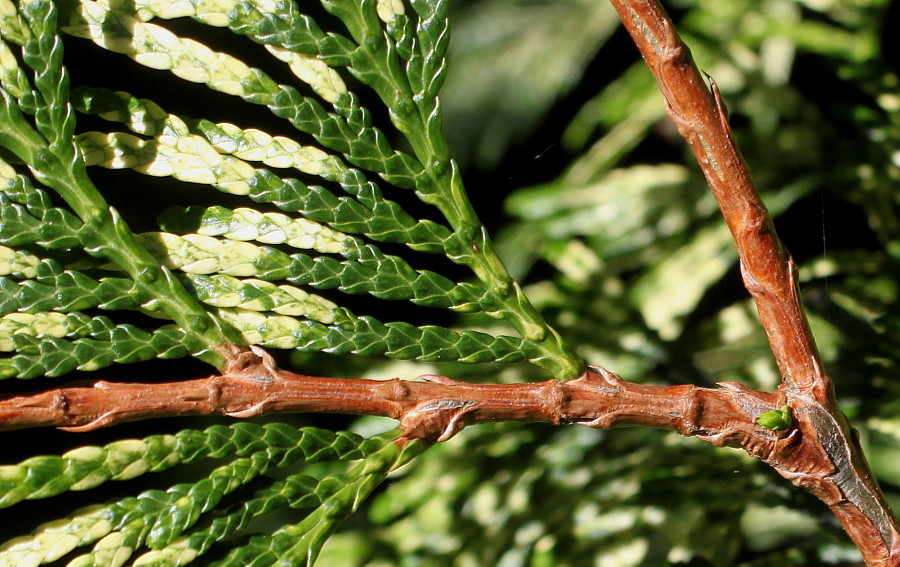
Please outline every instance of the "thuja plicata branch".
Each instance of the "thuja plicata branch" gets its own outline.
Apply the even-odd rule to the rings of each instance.
[[[684,435],[697,436],[720,446],[743,447],[759,458],[766,458],[781,438],[781,433],[758,426],[755,421],[759,415],[776,407],[777,396],[727,382],[718,390],[690,385],[652,386],[630,383],[599,367],[589,367],[581,376],[567,381],[551,380],[540,383],[496,384],[472,384],[434,375],[425,375],[414,381],[315,377],[278,369],[264,350],[253,346],[251,351],[232,352],[227,372],[200,379],[156,384],[100,381],[0,399],[0,431],[51,425],[72,431],[87,431],[126,422],[150,418],[193,415],[222,415],[240,418],[276,413],[314,412],[386,416],[400,421],[404,434],[401,442],[417,439],[444,442],[467,425],[501,421],[540,422],[607,428],[640,425],[677,431]]]
[[[98,381],[83,385],[73,384],[38,393],[0,397],[0,431],[47,425],[82,432],[138,419],[190,415],[224,415],[241,418],[274,413],[316,412],[387,416],[398,420],[404,433],[399,444],[414,439],[443,442],[467,425],[498,421],[544,422],[605,428],[638,425],[672,430],[722,446],[739,447],[774,467],[779,473],[818,497],[831,508],[870,566],[900,566],[900,530],[870,471],[847,420],[839,410],[830,381],[824,372],[799,299],[794,262],[780,241],[734,142],[717,88],[701,75],[661,5],[656,0],[611,0],[665,94],[669,113],[698,159],[738,246],[744,282],[754,299],[784,380],[776,393],[759,392],[736,383],[722,383],[720,388],[702,388],[691,385],[653,386],[630,383],[600,367],[589,367],[574,379],[522,384],[469,384],[441,376],[423,376],[416,380],[372,380],[316,377],[280,370],[262,348],[223,347],[218,351],[227,362],[221,373],[198,379],[168,383],[144,384]]]
[[[792,416],[790,431],[765,460],[795,484],[808,490],[831,508],[870,565],[900,565],[900,535],[897,522],[876,483],[850,425],[838,407],[831,382],[825,374],[799,298],[795,263],[777,235],[772,220],[761,200],[730,132],[725,107],[713,80],[708,89],[687,48],[679,38],[671,20],[657,0],[612,0],[625,26],[646,61],[666,99],[668,113],[695,154],[735,240],[739,253],[743,280],[755,303],[783,378],[778,393]]]

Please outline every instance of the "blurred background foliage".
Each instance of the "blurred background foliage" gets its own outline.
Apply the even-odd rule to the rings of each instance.
[[[452,18],[451,71],[443,96],[450,140],[465,170],[467,187],[483,220],[493,228],[501,254],[532,300],[583,357],[635,381],[660,384],[693,383],[707,387],[729,379],[771,391],[780,380],[754,309],[740,281],[736,252],[698,168],[666,116],[661,95],[605,0],[457,0]],[[799,264],[806,308],[843,407],[859,430],[878,478],[896,508],[900,507],[900,301],[900,91],[897,79],[897,40],[891,38],[900,6],[885,0],[679,0],[666,3],[700,67],[716,79],[728,105],[735,134],[779,230]],[[859,565],[859,557],[825,507],[743,453],[656,431],[631,429],[610,431],[501,424],[472,428],[433,449],[379,494],[325,549],[319,565],[426,566]],[[439,368],[465,379],[524,380],[530,369]],[[364,370],[374,376],[407,375],[409,368],[368,363]],[[466,327],[497,325],[494,321],[469,318]],[[344,370],[363,373],[362,363],[343,362]]]
[[[640,383],[712,385],[729,380],[772,391],[780,379],[754,308],[742,286],[734,246],[692,156],[665,115],[662,97],[607,0],[454,0],[449,78],[442,94],[446,130],[476,209],[493,234],[503,259],[545,317],[585,359]],[[730,110],[735,135],[781,234],[796,258],[813,329],[844,408],[860,432],[871,463],[895,509],[900,509],[900,214],[900,97],[897,26],[900,21],[900,0],[673,0],[665,2],[701,69],[715,78]],[[326,545],[317,565],[382,567],[721,566],[861,565],[858,554],[824,506],[742,452],[650,429],[597,430],[539,425],[499,424],[473,427],[431,449],[391,480]],[[141,95],[176,108],[195,103],[210,120],[247,119],[245,106],[219,107],[216,97],[187,85],[175,90],[95,51],[85,57],[67,43],[67,61],[75,83],[130,87],[141,80]],[[438,373],[469,381],[547,380],[530,365],[430,365],[295,353],[290,365],[315,374],[383,378]],[[216,420],[189,418],[132,424],[82,435],[41,430],[19,434],[5,449],[8,463],[30,455],[36,446],[51,455],[76,446],[208,426]],[[368,436],[394,427],[390,420],[304,415],[256,419],[352,430]],[[0,527],[20,531],[79,504],[75,494],[35,504],[28,519],[13,511],[0,512]],[[170,367],[151,363],[130,367],[133,379],[172,379]],[[502,325],[493,319],[465,314],[454,324],[475,329]],[[247,530],[264,532],[292,519],[271,515]],[[183,375],[206,375],[206,365],[181,360]],[[147,480],[153,488],[180,481],[173,471]],[[99,490],[112,499],[134,491],[112,485]],[[341,465],[320,464],[320,475],[338,472]],[[251,51],[240,56],[253,64],[265,58]],[[91,172],[103,183],[106,172]]]

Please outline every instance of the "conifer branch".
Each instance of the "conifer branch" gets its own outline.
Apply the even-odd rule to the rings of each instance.
[[[699,161],[737,244],[745,285],[753,297],[783,379],[777,393],[764,393],[733,382],[716,387],[637,385],[599,367],[587,368],[527,299],[500,260],[468,199],[442,136],[438,89],[445,73],[443,57],[447,42],[446,3],[413,2],[413,21],[394,4],[323,0],[326,10],[346,24],[351,37],[323,31],[293,8],[265,11],[252,6],[217,15],[215,22],[265,45],[274,56],[290,65],[319,98],[309,97],[230,57],[118,8],[84,3],[70,15],[69,32],[191,80],[270,108],[329,151],[231,125],[184,120],[158,110],[151,132],[144,103],[126,95],[83,89],[71,102],[52,3],[31,3],[32,32],[22,56],[37,75],[31,101],[6,83],[0,101],[0,141],[32,169],[33,176],[58,192],[75,214],[62,213],[29,184],[7,192],[28,198],[9,201],[4,245],[36,245],[48,249],[78,248],[118,264],[130,278],[86,275],[35,256],[25,281],[3,279],[9,316],[6,349],[18,353],[3,360],[12,377],[50,376],[144,357],[194,354],[218,366],[217,375],[167,383],[84,381],[29,394],[0,394],[0,432],[40,426],[83,431],[154,417],[216,415],[243,418],[280,413],[331,413],[384,416],[400,421],[399,445],[409,449],[449,439],[468,425],[500,421],[576,424],[603,429],[637,425],[675,431],[716,445],[742,448],[827,504],[871,565],[900,567],[900,527],[867,465],[854,431],[838,406],[831,381],[825,373],[800,300],[795,263],[781,241],[734,142],[716,84],[703,78],[658,0],[612,0],[666,97],[668,112]],[[218,232],[203,226],[176,226],[194,218],[181,209],[168,215],[166,233],[136,237],[87,177],[84,165],[134,169],[146,149],[202,164],[200,168],[157,166],[152,171],[270,204],[303,217],[219,207],[194,210]],[[309,376],[281,370],[260,346],[387,356],[409,360],[512,361],[526,357],[556,377],[543,383],[472,384],[430,374],[415,380],[371,380]],[[276,533],[269,543],[242,547],[228,560],[237,566],[264,552],[286,561],[277,546],[301,533],[293,554],[312,558],[326,536],[360,501],[403,460],[393,444],[377,459],[361,464],[353,481],[323,496],[316,511],[298,528]],[[346,309],[301,291],[300,284],[443,308],[505,316],[523,339],[355,317]],[[433,272],[415,270],[403,259],[386,254],[363,238],[443,254],[474,271],[481,284],[460,283]],[[408,139],[413,153],[394,150],[335,70],[342,67],[381,97],[397,131]],[[160,308],[182,329],[147,332],[78,311],[99,306],[110,309]],[[410,190],[442,211],[448,224],[418,220],[387,199],[370,176]],[[73,108],[111,118],[105,99],[117,99],[117,119],[151,140],[123,133],[88,133],[75,137]],[[249,165],[260,148],[277,146],[277,167],[290,166],[341,188],[345,196]],[[251,477],[264,472],[272,454],[259,452],[224,471],[210,506],[217,506],[245,465],[256,458]],[[341,259],[283,252],[250,244],[246,239],[340,255]],[[102,474],[57,482],[58,492],[116,476],[113,463]],[[164,1],[155,8],[158,17],[205,16],[198,2],[169,13]],[[145,543],[135,526],[124,530],[120,546],[130,551]],[[10,273],[19,278],[20,251],[4,248]],[[164,536],[177,537],[189,525],[185,522]],[[37,461],[30,461],[18,471],[38,470]],[[168,268],[186,271],[177,279]]]
[[[806,489],[830,507],[863,554],[869,565],[900,565],[900,527],[869,469],[854,431],[838,406],[830,380],[825,374],[801,304],[795,263],[779,238],[733,138],[716,84],[710,77],[710,90],[659,0],[611,0],[645,60],[666,99],[668,113],[695,154],[738,247],[744,284],[752,295],[783,378],[779,389],[796,422],[796,430],[792,430],[770,464],[795,484]]]
[[[782,436],[755,423],[760,414],[777,409],[778,397],[729,383],[715,389],[691,386],[649,386],[628,382],[596,366],[575,379],[563,382],[553,379],[541,383],[473,384],[433,375],[420,376],[418,380],[374,380],[307,376],[275,368],[266,355],[257,358],[247,351],[231,355],[232,366],[226,373],[199,379],[165,383],[117,383],[102,381],[67,386],[32,394],[9,396],[0,399],[0,431],[50,425],[72,431],[87,431],[140,419],[193,415],[220,415],[243,418],[279,413],[333,413],[386,416],[400,421],[406,439],[447,440],[467,425],[503,421],[579,424],[603,429],[640,425],[676,431],[684,435],[700,437],[718,446],[744,447],[753,455],[769,461]]]

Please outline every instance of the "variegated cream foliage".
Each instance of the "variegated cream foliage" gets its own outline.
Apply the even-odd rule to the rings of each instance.
[[[283,244],[300,249],[311,249],[324,253],[334,253],[339,254],[354,246],[349,236],[307,219],[301,218],[292,219],[286,215],[278,213],[261,213],[253,209],[243,208],[231,210],[220,207],[210,207],[205,211],[197,231],[199,235],[214,236],[222,236],[228,239],[244,241],[253,240],[267,244]]]
[[[13,96],[20,97],[24,94],[27,81],[15,58],[15,56],[5,41],[0,40],[0,84]]]
[[[331,29],[324,29],[294,1],[40,0],[16,3],[0,0],[0,145],[0,353],[0,378],[39,379],[142,361],[194,356],[225,370],[224,345],[234,344],[417,361],[508,363],[529,360],[561,378],[577,375],[582,365],[534,309],[506,271],[468,199],[442,133],[442,109],[437,96],[446,74],[449,5],[442,0],[323,0]],[[134,478],[207,457],[219,459],[197,480],[82,509],[0,546],[0,566],[38,566],[72,555],[69,565],[186,565],[219,544],[236,546],[218,559],[218,565],[311,564],[328,536],[391,473],[423,449],[420,444],[396,445],[397,432],[373,438],[272,424],[264,427],[243,425],[119,442],[0,467],[0,507]],[[297,136],[270,133],[235,119],[220,123],[168,113],[151,100],[84,84],[70,91],[62,50],[72,45],[94,54],[99,48],[123,55],[122,62],[170,72],[165,80],[197,83],[267,109],[298,131]],[[157,220],[158,229],[136,234],[119,199],[159,199],[141,184],[125,197],[95,183],[87,173],[100,167],[162,178],[211,188],[202,206],[172,202]],[[262,44],[271,68],[292,71],[285,85],[214,45],[177,35],[155,20],[188,17],[201,25],[228,28],[238,40]],[[409,305],[503,317],[522,337],[406,322]],[[281,508],[307,510],[302,520],[244,542],[233,538],[255,518]],[[358,315],[342,305],[343,294],[368,295]],[[435,269],[419,269],[420,254],[440,254]],[[94,121],[91,132],[75,125],[84,113],[109,122]],[[432,207],[412,214],[402,203],[415,198]],[[333,463],[310,471],[299,466],[316,460]],[[384,322],[370,315],[373,311],[397,319]],[[461,276],[450,261],[471,270]],[[391,120],[382,126],[374,117],[384,114]]]
[[[378,16],[384,23],[391,23],[396,20],[397,16],[405,14],[405,8],[402,0],[377,0],[377,4],[376,8]]]
[[[14,168],[7,162],[0,157],[0,177],[3,181],[3,189],[9,189],[15,186],[17,174]]]
[[[347,312],[331,301],[307,292],[300,288],[289,285],[277,285],[264,281],[251,278],[240,279],[225,275],[190,275],[189,279],[198,298],[205,303],[217,307],[236,308],[247,311],[271,311],[276,314],[294,317],[301,317],[326,324],[333,324]]]
[[[5,246],[0,246],[0,276],[4,276],[9,275],[16,278],[33,278],[37,275],[36,268],[40,263],[40,259],[34,255],[20,250],[16,250]]]
[[[184,430],[172,435],[156,435],[142,439],[121,440],[101,447],[82,447],[58,457],[36,457],[19,464],[0,467],[0,503],[8,506],[24,498],[46,498],[67,490],[87,490],[109,480],[126,481],[142,475],[206,458],[240,457],[213,470],[206,478],[194,483],[177,485],[166,491],[151,490],[140,495],[77,510],[67,518],[42,525],[30,535],[17,538],[0,545],[0,567],[47,564],[82,546],[94,544],[93,550],[76,558],[70,565],[120,565],[149,540],[160,553],[150,554],[143,562],[160,555],[180,560],[206,552],[211,544],[243,527],[249,519],[284,504],[307,509],[325,503],[342,484],[335,482],[321,484],[316,478],[295,474],[282,481],[258,482],[246,503],[215,516],[213,521],[181,538],[178,534],[198,520],[199,514],[215,505],[220,499],[270,470],[287,467],[299,463],[363,460],[360,479],[377,470],[383,474],[406,459],[393,443],[395,433],[368,439],[349,433],[306,428],[299,429],[278,423],[261,426],[241,422],[230,427],[214,426],[204,431]]]
[[[225,192],[242,195],[250,191],[245,179],[253,175],[254,169],[244,162],[221,155],[196,135],[181,139],[163,136],[157,140],[149,141],[124,133],[103,134],[99,133],[87,133],[81,137],[80,144],[86,165],[100,165],[113,169],[130,168],[141,173],[161,177],[172,177],[185,182],[209,184]]]
[[[173,1],[159,0],[140,0],[132,3],[136,17],[142,21],[148,21],[155,17],[170,19],[185,17],[190,17],[214,27],[226,27],[234,20],[229,15],[238,3],[236,0],[177,0]],[[270,13],[277,8],[278,2],[267,0],[254,0],[252,4]],[[114,7],[122,4],[121,0],[98,2],[107,7]]]
[[[107,218],[105,244],[93,242],[94,225],[83,224],[10,170],[10,209],[4,213],[19,234],[7,242],[22,242],[25,234],[57,250],[81,242],[88,254],[114,260],[104,264],[82,257],[62,266],[93,270],[94,286],[102,286],[104,270],[125,271],[138,281],[142,312],[175,320],[189,336],[199,334],[212,348],[230,333],[233,340],[329,351],[410,356],[423,360],[508,360],[525,357],[563,377],[579,371],[580,363],[531,306],[504,269],[466,199],[457,171],[440,136],[441,113],[437,95],[445,70],[442,56],[447,46],[446,3],[413,1],[413,19],[401,1],[362,3],[329,0],[323,7],[345,23],[349,38],[323,29],[290,2],[145,2],[68,0],[60,30],[151,67],[267,107],[316,141],[311,145],[251,128],[172,115],[150,101],[101,89],[81,88],[72,95],[75,109],[123,124],[130,132],[88,132],[74,136],[84,164],[171,178],[274,204],[286,213],[261,212],[250,208],[192,208],[166,213],[159,220],[164,231],[135,235],[115,232]],[[526,340],[490,336],[360,318],[298,287],[304,285],[463,311],[477,311],[508,319]],[[187,16],[207,25],[224,26],[263,45],[279,64],[286,63],[315,96],[275,83],[264,72],[190,38],[179,37],[149,20]],[[45,348],[25,339],[67,341],[81,353],[77,368],[93,368],[104,360],[132,360],[139,349],[96,359],[82,338],[110,338],[112,329],[137,341],[139,329],[92,324],[89,334],[31,320],[36,329],[26,332],[22,323],[7,335],[7,347]],[[482,281],[458,283],[438,273],[414,269],[406,259],[385,254],[372,242],[400,242],[417,251],[442,253],[455,262],[469,266]],[[341,77],[347,71],[387,103],[394,128],[409,141],[416,157],[394,149]],[[439,206],[449,224],[412,218],[397,202],[385,198],[372,178],[412,190],[425,202]],[[174,281],[168,276],[146,276],[148,259],[157,263],[153,270],[175,270],[193,298],[215,309],[186,306],[184,295],[175,304],[154,296]],[[82,188],[64,197],[83,219],[105,206],[98,191]],[[26,42],[35,24],[21,19],[10,7],[12,36]],[[321,179],[322,187],[278,176],[270,169],[290,169]],[[9,365],[32,377],[45,366],[19,355]],[[120,245],[144,256],[140,262],[125,262],[110,251]],[[172,334],[149,351],[173,356]],[[150,293],[143,289],[144,281],[171,282]],[[401,345],[401,338],[431,341],[423,345]],[[215,314],[214,327],[200,320]],[[282,247],[305,250],[289,256]],[[264,325],[268,332],[252,331],[254,325]],[[68,367],[55,363],[53,373]]]
[[[46,312],[42,313],[11,313],[0,317],[0,351],[11,352],[15,350],[15,345],[12,337],[16,334],[30,335],[39,338],[49,337],[60,338],[79,334],[79,330],[85,329],[89,323],[90,318],[81,313],[74,313],[70,314],[55,312]]]
[[[303,325],[296,318],[278,315],[268,315],[257,312],[239,308],[233,309],[223,308],[218,311],[220,317],[236,328],[248,341],[262,346],[276,348],[296,348],[306,341]]]
[[[303,173],[318,176],[334,175],[342,172],[342,166],[339,161],[319,148],[312,146],[304,146],[284,136],[273,136],[256,129],[241,129],[229,123],[222,123],[214,125],[219,130],[210,142],[217,151],[248,161],[257,161],[274,168],[293,168]]]
[[[4,39],[11,41],[17,44],[21,44],[33,37],[30,28],[21,15],[15,5],[11,0],[2,0],[0,3],[0,26],[2,26]]]
[[[300,53],[296,53],[277,46],[267,45],[266,49],[274,56],[288,64],[292,72],[300,79],[311,87],[316,94],[326,101],[332,103],[337,102],[340,96],[347,93],[346,85],[338,73],[318,58]]]
[[[115,10],[121,6],[103,4],[96,2],[87,1],[79,3],[77,9],[80,20],[64,27],[64,31],[69,34],[90,39],[104,48],[127,55],[142,65],[155,69],[172,71],[178,77],[193,82],[206,84],[212,89],[232,95],[241,95],[245,93],[244,82],[250,79],[253,72],[251,68],[238,59],[220,52],[216,52],[199,42],[188,38],[181,38],[162,27],[144,22],[129,14]],[[109,30],[121,30],[120,36]]]
[[[446,49],[445,25],[439,23],[445,7],[419,3],[420,28],[413,32],[411,25],[395,4],[381,4],[381,14],[389,19],[389,33],[396,38],[398,54],[409,60],[407,81],[397,77],[402,71],[392,54],[373,43],[384,37],[362,13],[375,6],[346,3],[329,4],[327,8],[346,20],[354,40],[361,42],[359,47],[339,35],[323,33],[309,18],[297,16],[291,3],[240,4],[240,9],[229,11],[229,27],[253,38],[285,58],[290,50],[290,62],[326,102],[334,102],[340,116],[328,115],[290,88],[273,83],[262,71],[240,68],[246,88],[239,93],[245,100],[268,105],[276,114],[289,116],[292,122],[332,148],[340,148],[352,163],[371,168],[379,175],[402,186],[415,186],[421,199],[438,206],[459,233],[478,235],[480,227],[463,195],[460,181],[440,136],[440,106],[428,86],[440,87],[444,71],[442,59],[430,51]],[[556,357],[566,369],[561,374],[572,374],[579,366],[553,332],[548,331],[503,270],[488,243],[481,235],[473,247],[456,243],[444,249],[453,260],[469,265],[488,287],[502,296],[503,309],[490,308],[491,313],[505,313],[522,334],[560,356],[542,357],[545,364]],[[346,66],[355,76],[376,90],[385,103],[398,105],[390,113],[395,126],[408,138],[422,164],[416,164],[409,156],[391,149],[354,97],[343,95],[344,84],[325,62]],[[210,60],[207,52],[191,43],[171,41],[172,52],[179,54],[166,64],[175,73],[191,67],[191,51],[196,50],[208,59],[206,67],[216,73],[224,59]],[[108,12],[93,6],[82,14],[84,22],[65,28],[72,33],[90,36],[99,32],[102,20],[120,18],[118,6],[110,5]],[[129,43],[114,43],[108,47],[142,61],[142,54],[155,53],[151,44],[136,40]],[[308,111],[303,115],[283,109],[286,101],[296,101]],[[202,76],[191,79],[216,84],[220,78]],[[358,139],[339,141],[334,137],[337,131]],[[198,14],[209,10],[210,6],[195,2]],[[426,165],[440,172],[439,177],[422,171]],[[122,39],[129,40],[147,35],[140,31]],[[317,58],[310,58],[310,48],[320,50]],[[222,72],[228,81],[240,75]],[[155,5],[140,6],[152,14]],[[416,34],[421,44],[410,43]],[[170,15],[192,12],[186,9]]]
[[[261,248],[249,243],[225,240],[194,234],[190,234],[182,236],[164,232],[141,234],[138,241],[170,269],[178,269],[187,273],[196,274],[221,273],[234,276],[255,276],[259,271],[257,265],[267,253],[275,255],[280,253],[271,249]]]
[[[183,181],[213,185],[218,189],[232,194],[245,195],[249,193],[247,182],[256,175],[255,169],[245,162],[257,161],[274,168],[293,168],[303,173],[319,176],[335,175],[341,171],[342,166],[338,160],[317,147],[302,145],[284,136],[272,136],[257,129],[242,129],[232,124],[224,123],[205,126],[212,132],[205,137],[193,133],[181,118],[167,114],[157,105],[151,101],[132,99],[125,93],[116,93],[123,101],[128,103],[128,112],[114,111],[98,113],[104,119],[123,122],[134,132],[155,136],[151,141],[125,133],[111,133],[89,132],[79,136],[79,143],[86,163],[114,169],[130,168],[153,176],[171,176]]]
[[[246,95],[245,84],[256,80],[257,71],[232,56],[214,51],[198,41],[179,37],[162,27],[145,21],[121,11],[123,2],[92,2],[88,0],[80,3],[79,14],[82,22],[64,27],[66,33],[90,39],[109,50],[125,54],[141,64],[154,69],[169,70],[179,77],[192,82],[203,83],[218,91],[233,95]],[[346,85],[337,73],[322,61],[304,54],[294,53],[277,46],[266,46],[270,53],[288,64],[293,73],[312,88],[314,92],[328,102],[336,102],[340,96],[347,93]],[[223,2],[214,6],[209,2],[203,7],[208,9],[203,16],[197,15],[198,19],[212,25],[232,25],[234,21],[228,19],[228,15],[239,13],[235,8],[236,2]],[[164,16],[155,12],[156,5],[149,2],[139,14],[149,20],[151,16],[174,17],[198,14],[197,9],[160,10]],[[277,10],[277,3],[273,2],[249,3],[259,11]],[[127,35],[111,38],[110,28],[128,30]]]
[[[21,567],[21,565],[39,565],[58,560],[78,547],[96,541],[111,531],[113,526],[104,507],[98,505],[87,508],[76,514],[64,519],[45,524],[30,536],[25,536],[8,541],[0,549],[0,567]]]
[[[43,458],[39,457],[17,465],[0,466],[0,482],[3,488],[0,500],[7,505],[22,497],[39,498],[50,496],[63,489],[79,491],[93,488],[109,480],[130,480],[151,471],[157,471],[176,465],[182,460],[175,452],[180,439],[172,435],[159,435],[144,440],[132,439],[117,441],[104,446],[86,446],[69,451],[58,457]],[[25,491],[21,490],[22,485],[34,483],[35,469],[48,466],[47,459],[51,459],[64,470],[55,478],[45,478],[46,483],[37,490]]]

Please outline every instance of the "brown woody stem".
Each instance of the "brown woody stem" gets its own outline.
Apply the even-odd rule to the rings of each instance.
[[[800,303],[794,262],[778,237],[768,211],[761,199],[731,134],[725,110],[713,81],[711,90],[695,65],[688,47],[683,43],[661,5],[655,1],[612,0],[655,77],[666,99],[667,111],[698,160],[737,245],[745,284],[755,300],[777,362],[789,386],[805,391],[813,390],[824,399],[829,384],[822,371],[817,350]]]
[[[630,383],[596,366],[573,380],[526,384],[469,384],[438,376],[423,376],[417,381],[383,381],[314,377],[278,370],[262,350],[222,349],[229,365],[223,374],[200,379],[158,384],[136,384],[103,382],[63,387],[35,394],[0,397],[0,431],[47,425],[81,431],[148,418],[191,415],[225,415],[240,418],[273,413],[318,412],[385,416],[400,420],[406,439],[446,440],[469,424],[502,421],[571,423],[604,428],[637,425],[673,430],[720,445],[740,447],[774,467],[779,473],[821,499],[835,513],[869,565],[900,567],[900,528],[869,470],[853,432],[837,405],[829,378],[825,375],[799,299],[794,262],[780,241],[732,137],[715,83],[711,91],[657,0],[612,0],[664,93],[668,111],[698,159],[737,244],[744,281],[755,301],[784,381],[776,394],[761,393],[734,383],[715,389],[684,386],[649,386]],[[756,425],[759,415],[786,402],[791,410],[795,426],[779,433]]]
[[[868,467],[854,433],[838,407],[829,378],[825,374],[800,301],[794,261],[777,236],[771,217],[761,200],[733,138],[718,90],[710,78],[711,90],[697,68],[686,45],[680,39],[669,16],[657,0],[612,0],[625,26],[646,61],[666,99],[668,113],[695,154],[735,240],[739,253],[744,284],[752,295],[783,378],[781,388],[797,424],[784,445],[779,448],[770,463],[786,478],[810,491],[830,507],[863,554],[867,564],[900,566],[900,534],[897,522]]]
[[[469,424],[503,421],[569,423],[605,428],[639,425],[677,431],[684,435],[697,436],[718,445],[742,447],[764,460],[770,460],[784,436],[754,424],[760,414],[778,407],[779,397],[729,383],[716,390],[691,386],[650,386],[630,383],[598,367],[568,381],[549,380],[541,383],[498,384],[471,384],[428,374],[415,381],[312,377],[259,365],[201,379],[155,384],[97,382],[0,399],[0,431],[42,426],[58,427],[73,431],[85,431],[140,419],[193,415],[223,415],[242,419],[265,414],[307,412],[376,415],[399,419],[407,437],[444,441]]]

